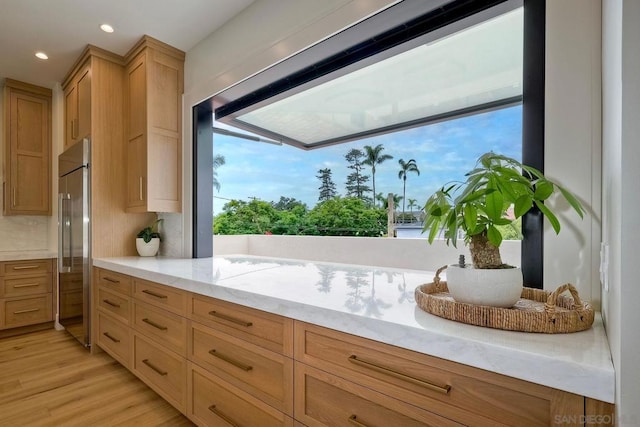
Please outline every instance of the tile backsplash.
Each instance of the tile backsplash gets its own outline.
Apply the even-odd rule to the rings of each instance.
[[[35,250],[49,250],[49,242],[51,218],[43,216],[0,216],[0,252],[30,251]]]

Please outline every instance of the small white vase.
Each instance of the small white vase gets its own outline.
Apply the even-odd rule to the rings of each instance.
[[[462,267],[456,264],[447,266],[447,286],[452,297],[458,302],[471,304],[506,308],[511,307],[518,301],[521,295],[523,286],[523,278],[521,269],[516,267],[499,269],[477,269],[469,265]]]
[[[158,252],[159,248],[160,240],[159,238],[152,238],[149,242],[145,242],[143,238],[136,238],[136,248],[139,255],[143,257],[150,257],[155,256]]]

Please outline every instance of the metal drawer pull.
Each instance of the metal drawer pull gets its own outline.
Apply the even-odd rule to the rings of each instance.
[[[28,265],[26,266],[15,266],[14,265],[13,270],[18,270],[35,269],[40,267],[37,265]]]
[[[166,376],[168,373],[167,371],[163,371],[152,364],[148,359],[143,359],[142,362],[157,373],[162,376]]]
[[[107,299],[103,299],[103,302],[106,303],[106,304],[116,308],[120,308],[121,306],[118,304],[111,301]]]
[[[13,285],[13,288],[21,288],[30,287],[39,286],[39,283],[29,283],[27,284]]]
[[[353,425],[359,427],[368,427],[367,425],[362,423],[357,420],[357,416],[354,414],[355,415],[351,415],[348,419],[348,422]]]
[[[240,425],[236,423],[226,415],[216,408],[216,405],[211,405],[208,409],[216,415],[225,421],[225,422],[234,427],[240,427]]]
[[[104,336],[116,343],[120,343],[120,340],[112,336],[107,332],[103,333]]]
[[[363,367],[368,368],[381,373],[409,382],[443,394],[448,394],[451,388],[451,385],[437,385],[405,374],[397,371],[391,368],[376,364],[360,359],[358,359],[356,355],[351,355],[348,359],[350,362]]]
[[[252,326],[252,322],[245,321],[225,314],[219,313],[214,310],[207,313],[210,315],[214,317],[218,317],[219,318],[245,327],[249,327]]]
[[[166,331],[168,328],[164,326],[158,324],[153,321],[148,319],[149,318],[143,318],[142,321],[152,326],[153,327],[163,331]]]
[[[152,291],[150,291],[146,289],[142,290],[143,291],[141,292],[157,298],[162,299],[166,299],[169,298],[165,295],[159,294]]]
[[[35,308],[33,309],[28,309],[24,310],[14,311],[13,314],[22,314],[27,313],[40,311],[40,308]]]
[[[103,277],[104,280],[112,283],[120,283],[120,281],[115,279],[113,279],[109,277]]]
[[[218,352],[214,349],[213,349],[209,351],[209,354],[233,365],[247,372],[253,370],[252,366],[243,363],[233,359],[228,356],[222,354]]]

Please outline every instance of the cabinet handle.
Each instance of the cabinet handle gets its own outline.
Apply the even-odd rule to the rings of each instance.
[[[252,366],[243,363],[233,359],[230,357],[222,354],[218,352],[214,349],[213,349],[209,351],[209,354],[224,361],[233,365],[247,372],[253,370]]]
[[[165,299],[169,298],[165,295],[159,294],[148,290],[146,289],[141,292],[157,298],[161,299]]]
[[[143,178],[141,175],[139,178],[139,200],[141,201],[145,200],[143,198]]]
[[[400,379],[426,388],[443,394],[448,394],[451,388],[448,384],[443,386],[431,383],[405,374],[388,367],[360,359],[355,355],[351,355],[348,359],[351,363]]]
[[[166,331],[168,328],[164,326],[158,324],[151,320],[147,318],[143,318],[142,321],[152,326],[153,327],[163,331]]]
[[[143,359],[142,362],[157,373],[158,374],[162,376],[166,376],[168,373],[167,371],[163,371],[152,364],[148,359]]]
[[[14,187],[12,187],[12,206],[15,207],[16,205],[16,188]]]
[[[77,138],[78,128],[78,124],[77,126],[78,120],[79,119],[74,119],[71,121],[72,129],[72,139],[73,139]]]
[[[13,288],[21,288],[32,287],[39,286],[39,283],[29,283],[27,284],[13,285]]]
[[[40,308],[36,308],[34,309],[28,309],[16,311],[13,312],[13,314],[22,314],[27,313],[40,311]]]
[[[368,427],[367,425],[357,420],[357,416],[354,414],[348,418],[348,422],[353,425],[357,427]]]
[[[103,280],[113,283],[120,283],[120,281],[115,279],[113,279],[109,277],[103,277]]]
[[[212,405],[208,407],[209,411],[210,411],[222,419],[227,423],[233,427],[239,427],[241,426],[233,421],[233,420],[216,408],[216,405]]]
[[[219,313],[214,310],[208,313],[209,315],[240,325],[245,327],[249,327],[252,326],[252,322],[245,321],[225,314]]]
[[[120,308],[121,306],[118,304],[111,301],[107,299],[103,299],[103,302],[106,303],[106,304],[116,308]]]
[[[27,265],[25,266],[15,266],[14,265],[13,270],[22,270],[31,269],[35,269],[39,267],[38,265]]]
[[[107,332],[103,333],[104,336],[116,343],[120,343],[120,340],[112,336]]]

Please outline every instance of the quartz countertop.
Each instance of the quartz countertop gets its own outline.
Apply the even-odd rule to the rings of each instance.
[[[240,255],[197,259],[147,258],[137,257],[95,259],[92,265],[132,276],[330,328],[478,368],[608,402],[614,403],[615,376],[609,348],[601,317],[598,312],[593,327],[586,331],[569,334],[546,335],[497,330],[458,323],[429,314],[418,308],[413,297],[416,286],[433,281],[433,272]]]
[[[44,259],[57,258],[57,252],[46,250],[30,250],[28,251],[0,251],[0,261],[10,261],[27,260]]]

